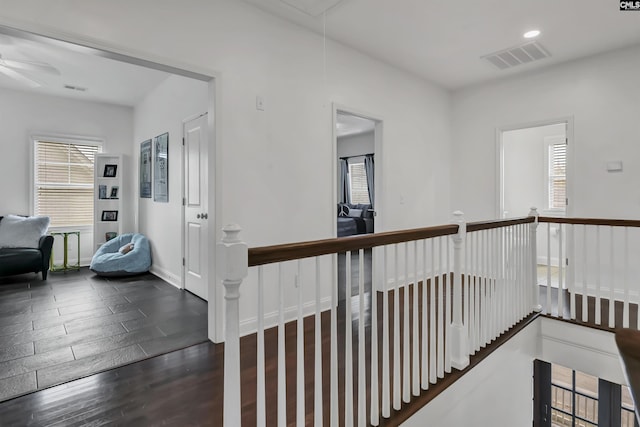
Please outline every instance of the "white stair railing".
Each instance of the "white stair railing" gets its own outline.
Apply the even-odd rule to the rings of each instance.
[[[251,249],[239,239],[240,226],[228,226],[223,229],[224,237],[217,247],[217,270],[225,290],[224,426],[241,426],[242,416],[240,361],[239,287],[251,267],[257,272],[249,276],[254,283],[247,283],[247,294],[257,295],[256,344],[256,425],[277,424],[316,425],[379,425],[382,418],[390,418],[393,409],[400,410],[453,369],[462,370],[469,365],[470,357],[528,315],[539,306],[535,275],[537,217],[532,209],[532,217],[496,222],[466,224],[461,212],[454,212],[454,224],[420,229]],[[377,269],[383,277],[372,278],[371,289],[365,289],[368,258],[382,266]],[[338,262],[344,262],[344,293],[338,294]],[[277,342],[265,342],[266,335]],[[287,382],[296,386],[287,391]],[[352,288],[359,294],[352,298]]]

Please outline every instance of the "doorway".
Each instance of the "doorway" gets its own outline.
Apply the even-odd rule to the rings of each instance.
[[[341,237],[370,234],[380,229],[380,218],[378,214],[380,202],[380,176],[382,132],[382,120],[345,108],[334,107],[334,137],[336,182],[335,189],[335,211],[332,221],[334,225],[334,236]],[[347,268],[347,253],[338,254],[338,295],[341,302],[359,294],[359,276],[364,275],[364,293],[370,295],[376,255],[376,250],[368,249],[362,253],[362,272],[358,253],[351,254],[350,268]],[[347,271],[351,272],[351,291],[346,289],[347,279]]]
[[[216,240],[216,220],[215,187],[218,181],[215,176],[217,158],[215,154],[215,136],[213,123],[215,84],[216,72],[201,69],[191,70],[168,59],[160,63],[125,49],[118,49],[120,53],[108,50],[109,46],[100,46],[68,36],[54,39],[47,36],[8,27],[0,26],[0,36],[10,39],[15,38],[39,45],[43,53],[47,50],[67,50],[76,55],[83,55],[88,61],[92,58],[103,61],[110,60],[115,67],[136,66],[142,69],[154,70],[206,83],[207,109],[209,113],[208,123],[205,127],[207,140],[212,147],[204,158],[209,170],[209,182],[203,191],[206,192],[208,208],[204,210],[210,223],[205,242],[212,242]],[[134,135],[136,141],[131,140],[131,152],[126,154],[131,156],[130,182],[122,184],[131,188],[130,223],[126,231],[139,231],[139,206],[142,199],[136,190],[138,183],[138,172],[135,167],[139,150],[138,145],[144,138],[157,134],[145,131],[141,136]],[[183,238],[184,228],[180,227],[179,235],[171,243],[169,256],[158,256],[155,260],[169,260],[165,267],[155,272],[175,287],[185,287],[184,280],[180,283],[182,272],[182,264],[179,257],[180,251],[180,244],[178,239]],[[221,312],[217,305],[222,304],[221,293],[213,282],[208,285],[209,313],[209,339],[219,342],[222,338],[222,322],[216,322],[217,313]],[[214,276],[214,247],[208,253],[208,258],[203,265],[205,269],[209,269],[209,277]],[[182,193],[173,190],[167,206],[182,205]],[[178,123],[178,130],[171,133],[172,140],[176,142],[182,132],[180,120]],[[70,97],[80,97],[82,90],[77,88],[77,92],[70,92],[70,87],[60,90],[66,90]],[[174,165],[180,164],[179,150],[174,157]],[[52,63],[57,55],[41,56]],[[172,170],[181,177],[176,182],[180,182],[182,174],[177,167]],[[156,242],[165,236],[161,233],[156,233]],[[67,67],[57,67],[65,72]],[[178,144],[172,143],[169,145],[177,148]],[[92,88],[87,94],[96,93]],[[162,217],[156,222],[165,221]],[[47,29],[42,28],[44,35]]]
[[[500,163],[499,204],[498,208],[499,218],[510,218],[528,216],[531,207],[536,207],[540,216],[565,217],[569,209],[569,158],[570,123],[568,119],[558,120],[502,129],[499,131]],[[546,224],[538,227],[537,236],[537,244],[538,284],[557,289],[561,282],[566,289],[566,261],[569,257],[567,251],[572,249],[565,243],[571,238],[566,228],[556,224],[549,225],[549,231]],[[547,248],[551,249],[549,259],[547,255]]]

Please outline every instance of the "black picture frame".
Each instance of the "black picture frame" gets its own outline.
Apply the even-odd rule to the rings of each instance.
[[[117,164],[105,164],[103,175],[103,177],[116,177],[117,169]]]
[[[102,213],[101,220],[104,221],[109,221],[114,222],[118,220],[118,211],[116,210],[103,210]]]
[[[139,187],[140,198],[151,198],[152,194],[152,140],[148,139],[140,144],[140,157],[139,180]]]
[[[162,202],[167,203],[169,200],[168,174],[169,166],[168,143],[169,143],[169,133],[167,132],[155,137],[154,140],[154,147],[153,158],[154,162],[153,173],[153,200],[156,202]]]
[[[118,199],[118,195],[119,187],[117,186],[112,186],[110,190],[110,199]]]

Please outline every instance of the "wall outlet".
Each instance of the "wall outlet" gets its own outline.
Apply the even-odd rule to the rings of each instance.
[[[264,98],[260,96],[257,96],[256,99],[256,110],[263,111],[265,110],[265,105]]]

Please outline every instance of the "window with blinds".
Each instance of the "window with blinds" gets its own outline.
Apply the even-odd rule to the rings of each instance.
[[[51,218],[51,227],[68,227],[93,226],[94,173],[95,155],[100,149],[99,145],[75,143],[55,142],[36,140],[34,150],[34,209],[36,215],[45,215]]]
[[[548,208],[554,210],[565,210],[566,206],[566,152],[567,146],[563,139],[563,142],[549,144],[548,149]]]
[[[362,163],[349,163],[349,172],[351,192],[351,203],[354,204],[371,204],[370,203],[366,173],[363,161]]]

